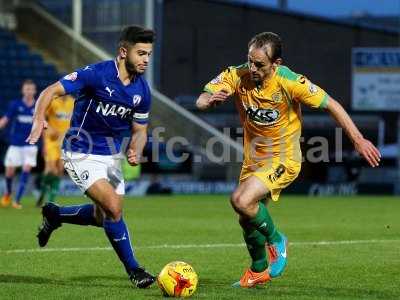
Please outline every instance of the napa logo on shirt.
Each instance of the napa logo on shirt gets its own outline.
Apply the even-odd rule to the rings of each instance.
[[[109,116],[116,116],[121,118],[122,119],[128,118],[128,117],[132,116],[132,109],[126,107],[122,105],[108,103],[104,103],[100,100],[96,109],[96,113],[100,113],[102,115],[106,117]]]

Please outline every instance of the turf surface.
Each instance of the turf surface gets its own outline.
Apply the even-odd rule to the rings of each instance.
[[[247,252],[242,243],[241,232],[226,196],[196,196],[151,197],[130,199],[125,202],[125,215],[139,260],[149,270],[156,273],[168,262],[181,259],[193,265],[200,278],[198,289],[193,298],[202,299],[400,299],[400,198],[390,197],[311,198],[282,196],[280,201],[269,206],[276,224],[289,238],[289,264],[283,276],[273,281],[264,289],[241,290],[230,288],[231,283],[237,280],[249,263]],[[21,212],[7,207],[0,210],[0,299],[163,299],[156,285],[146,290],[138,290],[131,286],[115,254],[110,249],[106,238],[101,228],[65,225],[56,231],[46,248],[51,251],[38,251],[35,235],[41,219],[38,209],[34,208],[32,199],[26,198]],[[59,203],[68,204],[83,202],[83,198],[60,198]]]

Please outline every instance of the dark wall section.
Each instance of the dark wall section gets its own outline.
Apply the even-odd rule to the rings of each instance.
[[[397,46],[399,42],[398,36],[392,32],[362,28],[334,22],[319,18],[302,15],[286,14],[277,10],[245,6],[231,5],[215,1],[195,0],[165,0],[163,20],[163,25],[161,80],[161,90],[172,98],[185,94],[199,94],[204,84],[227,66],[242,64],[246,59],[248,42],[254,34],[264,31],[272,31],[280,34],[284,42],[284,63],[298,73],[302,73],[324,88],[333,96],[341,101],[346,107],[350,108],[351,84],[351,48],[362,46],[378,47],[391,46]]]

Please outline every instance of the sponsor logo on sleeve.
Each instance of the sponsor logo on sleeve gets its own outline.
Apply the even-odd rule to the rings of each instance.
[[[210,81],[211,84],[218,84],[222,82],[223,76],[221,73],[220,75],[219,75]]]
[[[78,76],[77,72],[73,72],[65,76],[64,77],[65,80],[74,81],[76,80]]]
[[[318,90],[317,86],[310,82],[309,89],[310,93],[313,94],[317,93],[318,91]]]
[[[133,98],[133,106],[136,106],[141,102],[142,98],[140,95],[134,95]]]

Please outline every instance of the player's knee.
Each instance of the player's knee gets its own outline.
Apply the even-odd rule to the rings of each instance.
[[[14,177],[15,175],[15,169],[13,168],[6,168],[6,177]]]
[[[247,211],[249,207],[249,202],[247,197],[242,193],[235,191],[231,196],[231,204],[235,211],[239,213],[240,214],[246,214]]]
[[[103,208],[105,213],[107,217],[108,218],[114,221],[118,221],[121,219],[122,215],[122,209],[120,205],[116,204],[110,204]]]
[[[25,172],[29,172],[28,173],[31,171],[32,167],[29,165],[24,165],[23,167],[23,171]]]

